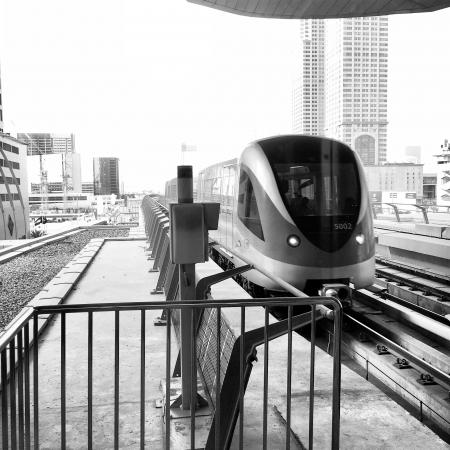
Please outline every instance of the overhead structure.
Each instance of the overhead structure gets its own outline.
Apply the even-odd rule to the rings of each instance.
[[[317,19],[374,16],[384,15],[429,12],[450,7],[450,0],[323,0],[186,0],[190,2],[240,15],[265,18],[296,19]]]

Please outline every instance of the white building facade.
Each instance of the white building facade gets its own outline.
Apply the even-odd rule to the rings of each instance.
[[[0,240],[9,240],[20,239],[29,237],[29,212],[28,189],[27,164],[27,146],[9,135],[0,132]]]
[[[298,133],[312,135],[322,135],[324,127],[324,37],[324,20],[316,20],[309,19],[300,21],[301,46],[300,69],[300,77],[295,83],[293,95],[293,132]]]
[[[365,17],[359,18],[328,20],[302,20],[301,31],[302,38],[301,61],[301,75],[298,85],[294,88],[293,105],[293,130],[298,133],[327,136],[344,142],[357,151],[365,165],[377,165],[386,161],[387,141],[387,88],[388,66],[388,17]]]
[[[388,18],[380,16],[327,21],[325,40],[325,111],[325,135],[341,140],[353,148],[360,156],[364,165],[375,165],[386,161],[387,139],[387,88],[388,66]]]
[[[389,163],[381,165],[366,166],[365,171],[367,184],[369,192],[414,192],[419,202],[423,197],[423,165],[410,163]]]
[[[3,115],[2,98],[2,91],[1,80],[1,76],[0,77],[0,133],[3,133]],[[1,70],[1,66],[0,68]],[[0,74],[1,75],[1,72]]]

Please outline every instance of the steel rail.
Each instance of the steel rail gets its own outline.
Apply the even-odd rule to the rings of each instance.
[[[404,304],[400,302],[396,302],[397,297],[390,295],[393,299],[387,299],[379,298],[369,291],[359,290],[354,293],[354,298],[365,305],[374,308],[380,309],[389,316],[394,318],[410,326],[418,328],[434,335],[439,339],[445,339],[450,345],[450,322],[444,317],[435,313],[429,312],[423,315],[419,307],[415,309],[409,307],[409,302],[403,302]]]
[[[402,357],[407,359],[408,361],[422,370],[427,372],[434,377],[438,379],[450,390],[450,375],[442,371],[418,357],[398,344],[362,322],[359,320],[345,313],[345,319],[355,324],[362,329],[368,334],[377,339],[393,352],[398,354]]]
[[[376,263],[380,264],[400,270],[403,272],[419,276],[431,280],[450,284],[450,277],[442,274],[437,274],[428,270],[422,268],[416,267],[397,261],[377,256],[376,259]]]
[[[444,316],[407,300],[401,298],[383,290],[378,292],[368,289],[353,290],[353,296],[365,304],[372,304],[375,302],[383,306],[387,305],[382,301],[386,299],[405,307],[416,313],[440,323],[449,326],[450,324],[450,320]]]
[[[422,282],[409,279],[404,277],[399,274],[393,274],[389,272],[384,271],[381,269],[376,269],[376,274],[381,277],[397,282],[423,292],[432,294],[438,297],[442,298],[443,301],[450,301],[450,297],[449,293],[443,290],[438,287],[427,285]],[[448,286],[445,287],[450,286],[446,281],[442,283]],[[424,280],[429,280],[425,277],[420,277]]]

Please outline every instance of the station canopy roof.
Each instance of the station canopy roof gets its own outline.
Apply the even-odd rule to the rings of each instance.
[[[304,19],[317,18],[315,19],[371,16],[426,12],[436,11],[450,6],[450,0],[186,0],[190,2],[236,14],[256,17],[269,18],[296,19]]]

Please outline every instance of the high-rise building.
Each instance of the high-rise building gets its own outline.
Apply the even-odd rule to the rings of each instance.
[[[2,93],[1,76],[1,72],[0,74],[0,133],[3,133],[3,115],[2,98]],[[1,70],[1,66],[0,68]]]
[[[349,18],[325,21],[318,19],[301,21],[302,47],[301,55],[302,65],[300,84],[294,93],[294,131],[307,134],[325,135],[342,141],[357,151],[364,165],[375,165],[386,161],[387,139],[387,78],[388,56],[388,17],[365,17],[363,18]],[[316,41],[315,45],[308,44],[309,36]],[[318,128],[312,128],[316,123]],[[300,101],[300,106],[295,105]]]
[[[324,100],[325,102],[324,90],[324,20],[316,20],[308,19],[300,21],[301,44],[300,77],[295,84],[294,90],[293,109],[293,131],[297,133],[312,135],[319,135],[323,134],[324,122]]]
[[[28,133],[18,133],[18,139],[28,145],[27,152],[29,158],[30,174],[30,181],[44,183],[43,170],[46,174],[46,179],[45,183],[55,183],[62,182],[66,184],[66,188],[68,192],[81,192],[81,172],[80,155],[75,152],[75,138],[73,134]]]
[[[388,17],[365,17],[331,21],[327,22],[326,32],[325,87],[326,94],[325,108],[326,112],[325,131],[327,135],[339,139],[351,146],[360,156],[364,165],[374,165],[386,161],[387,133],[387,82],[388,60]]]
[[[120,195],[119,172],[119,159],[112,157],[101,157],[97,158],[94,158],[93,164],[94,182],[94,195],[108,195],[113,194]]]
[[[9,135],[0,132],[0,239],[4,240],[17,239],[29,237],[29,208],[28,193],[26,145]]]
[[[29,212],[26,146],[18,140],[3,132],[3,117],[2,98],[1,77],[0,79],[0,239],[4,240],[25,238],[29,238]]]

